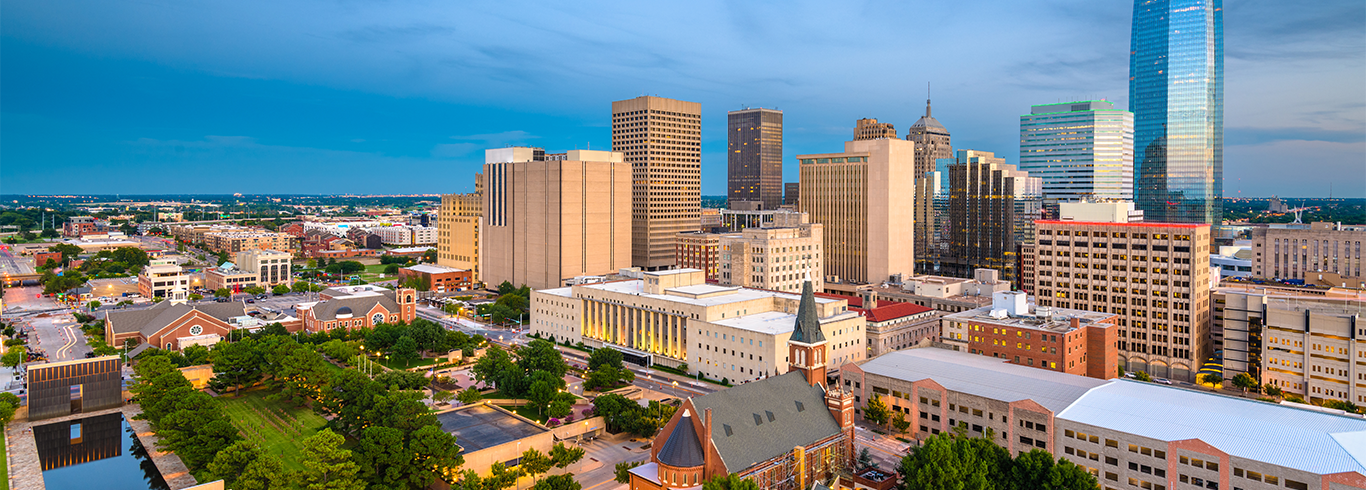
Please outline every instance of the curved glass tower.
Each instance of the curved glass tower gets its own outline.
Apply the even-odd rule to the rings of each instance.
[[[1135,0],[1130,59],[1130,107],[1134,115],[1134,146],[1135,202],[1145,212],[1145,221],[1219,224],[1222,218],[1223,68],[1222,0]]]

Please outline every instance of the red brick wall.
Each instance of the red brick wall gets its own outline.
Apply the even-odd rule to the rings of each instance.
[[[1089,326],[1084,329],[1086,336],[1086,349],[1087,355],[1085,376],[1101,379],[1109,379],[1117,377],[1118,355],[1118,328],[1112,324],[1104,324],[1096,326]]]

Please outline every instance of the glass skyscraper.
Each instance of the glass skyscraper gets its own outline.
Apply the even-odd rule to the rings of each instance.
[[[1130,108],[1134,114],[1135,202],[1144,211],[1146,221],[1219,224],[1222,218],[1223,158],[1223,57],[1222,0],[1135,0],[1130,57]]]
[[[783,111],[771,109],[755,108],[728,112],[728,207],[735,208],[740,201],[753,201],[762,203],[760,209],[768,210],[777,209],[783,202],[782,159]]]
[[[1043,179],[1043,198],[1055,201],[1073,201],[1085,199],[1133,200],[1133,113],[1115,109],[1110,102],[1101,100],[1039,105],[1032,106],[1031,113],[1020,116],[1020,169],[1028,171],[1030,176]]]

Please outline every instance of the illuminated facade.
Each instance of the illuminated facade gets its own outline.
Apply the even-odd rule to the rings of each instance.
[[[1223,164],[1223,41],[1222,0],[1134,0],[1130,62],[1130,108],[1134,114],[1135,200],[1149,221],[1219,224],[1222,218]]]
[[[1082,101],[1032,106],[1030,114],[1020,116],[1020,169],[1043,180],[1043,197],[1050,200],[1067,201],[1098,198],[1132,200],[1133,193],[1133,113],[1115,109],[1109,101]]]

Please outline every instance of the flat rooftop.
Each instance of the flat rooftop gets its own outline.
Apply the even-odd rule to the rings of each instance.
[[[1091,389],[1103,385],[1107,381],[1008,363],[1001,359],[945,349],[927,347],[890,352],[865,362],[857,367],[868,373],[911,382],[932,379],[950,390],[1007,402],[1033,400],[1055,413],[1065,409]]]
[[[441,425],[443,431],[456,435],[458,445],[462,447],[462,453],[469,453],[515,441],[550,430],[527,422],[505,412],[483,405],[436,414]]]
[[[1039,316],[1040,312],[1037,307],[1033,309],[1031,314],[1026,316],[1008,316],[1001,318],[991,316],[992,307],[988,306],[947,315],[943,318],[954,320],[974,320],[995,325],[1060,333],[1072,331],[1071,320],[1074,318],[1078,319],[1080,327],[1092,326],[1100,321],[1117,316],[1112,313],[1105,313],[1074,309],[1052,307],[1051,312],[1047,317]],[[1114,324],[1102,324],[1107,327]]]

